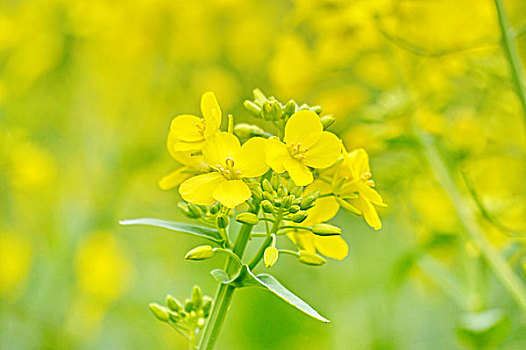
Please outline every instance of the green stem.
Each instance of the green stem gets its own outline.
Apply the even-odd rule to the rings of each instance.
[[[235,288],[232,286],[220,283],[216,292],[212,309],[210,313],[209,319],[203,331],[198,348],[200,350],[211,350],[214,346],[229,308]],[[235,241],[233,249],[233,253],[241,260],[243,256],[247,246],[253,226],[253,225],[244,224],[241,227]],[[237,262],[231,257],[226,260],[225,270],[229,275],[235,271],[236,265]],[[254,209],[251,212],[257,215],[259,211],[259,205],[256,205]]]
[[[272,234],[277,235],[277,231],[279,230],[279,226],[281,222],[283,215],[282,209],[280,208],[273,224],[271,230],[253,258],[249,263],[249,267],[251,270],[256,267],[263,257],[266,249],[271,244],[273,239]]]
[[[488,240],[465,199],[457,188],[444,162],[438,152],[431,139],[423,135],[417,131],[416,134],[423,148],[424,153],[437,180],[449,197],[465,230],[478,247],[496,276],[526,314],[526,288],[522,282],[516,275],[506,261],[501,255],[491,244]]]
[[[513,80],[517,90],[517,93],[521,102],[523,112],[523,116],[525,119],[525,128],[526,126],[526,86],[524,80],[524,72],[520,56],[515,41],[516,35],[511,25],[503,0],[494,0],[497,12],[499,25],[501,32],[501,38],[503,47],[510,67]]]
[[[299,257],[299,253],[295,251],[286,249],[280,249],[278,250],[279,254],[286,254],[291,255],[297,257]]]

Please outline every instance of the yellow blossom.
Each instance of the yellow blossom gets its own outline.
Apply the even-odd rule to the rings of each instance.
[[[199,205],[211,205],[217,201],[229,208],[233,208],[243,203],[251,197],[251,191],[243,179],[262,176],[269,168],[265,162],[265,139],[258,137],[251,138],[241,146],[238,137],[225,132],[219,132],[208,139],[203,148],[203,154],[204,160],[213,171],[192,177],[181,184],[179,191],[184,200]]]
[[[315,168],[327,168],[334,164],[340,155],[342,146],[341,140],[334,134],[323,130],[323,126],[318,116],[315,112],[308,110],[301,110],[292,115],[285,126],[284,139],[284,143],[276,138],[270,139],[267,144],[266,155],[267,164],[277,173],[282,173],[286,171],[297,186],[303,186],[308,185],[313,182],[313,176],[308,167]]]
[[[206,140],[218,131],[221,123],[221,109],[213,92],[205,92],[202,97],[201,102],[201,110],[203,118],[192,115],[179,115],[172,120],[170,128],[170,134],[172,138],[172,147],[175,152],[194,151],[202,149]]]
[[[343,260],[347,256],[349,247],[340,235],[328,236],[322,236],[316,235],[308,230],[299,229],[289,235],[293,242],[301,249],[313,253],[318,252],[327,257],[339,260]],[[339,205],[333,197],[322,197],[317,200],[315,206],[308,210],[308,214],[307,219],[301,225],[310,226],[325,222],[333,218],[339,210]],[[323,193],[327,193],[331,192],[331,186],[321,180],[317,180],[305,189],[305,193],[319,191]]]

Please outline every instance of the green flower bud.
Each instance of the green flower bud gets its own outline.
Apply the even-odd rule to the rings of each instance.
[[[256,101],[257,102],[261,104],[262,104],[268,99],[266,97],[260,89],[257,88],[253,90],[253,94]]]
[[[264,200],[266,200],[270,202],[273,202],[274,200],[274,196],[268,192],[263,192],[263,196]]]
[[[253,102],[249,100],[245,100],[243,103],[243,106],[252,114],[256,117],[261,117],[261,108]]]
[[[209,207],[209,213],[213,215],[214,215],[219,212],[220,208],[220,204],[221,203],[217,202],[216,203]]]
[[[196,205],[189,203],[188,203],[187,207],[188,211],[188,215],[189,214],[191,218],[197,219],[201,217],[202,217],[203,213],[200,207]]]
[[[267,213],[273,213],[274,207],[270,201],[266,199],[261,202],[261,206],[264,212]],[[265,196],[265,193],[264,194]]]
[[[157,319],[163,322],[165,322],[169,321],[170,317],[169,311],[167,308],[156,303],[151,303],[150,302],[149,307],[152,312]]]
[[[291,217],[291,220],[296,223],[300,223],[304,221],[307,218],[308,214],[306,211],[300,211],[296,213]]]
[[[186,299],[184,303],[184,310],[189,313],[191,313],[194,309],[195,311],[195,306],[191,300],[190,299]]]
[[[336,119],[331,115],[327,115],[320,117],[320,122],[321,120],[324,129],[326,129],[330,127],[335,121]]]
[[[297,213],[300,209],[301,208],[297,205],[292,205],[291,207],[290,205],[289,212],[292,213]]]
[[[175,298],[171,295],[167,295],[166,298],[166,304],[170,310],[171,309],[173,311],[178,312],[182,310],[183,309],[183,305]]]
[[[318,114],[319,115],[320,115],[322,111],[322,107],[320,106],[314,106],[310,107],[310,109],[311,110]]]
[[[284,110],[285,114],[289,115],[289,116],[295,113],[297,109],[297,103],[293,100],[289,100],[286,104]]]
[[[186,253],[185,258],[185,259],[190,260],[202,260],[207,259],[213,256],[214,255],[214,251],[211,245],[203,245],[192,249]]]
[[[317,198],[318,197],[309,194],[301,199],[300,206],[300,207],[302,210],[306,210],[312,207]]]
[[[300,197],[303,191],[304,190],[300,187],[296,186],[289,191],[289,192],[296,197]]]
[[[326,260],[322,257],[320,255],[303,250],[299,250],[299,256],[298,260],[303,263],[309,265],[318,266],[322,265],[326,263]]]
[[[278,250],[274,247],[270,246],[265,249],[264,254],[264,261],[267,268],[271,267],[275,264],[278,259],[279,254]]]
[[[287,191],[286,187],[280,187],[277,191],[277,195],[280,197],[284,197],[288,195],[288,189]]]
[[[216,226],[221,229],[225,229],[229,224],[229,219],[227,215],[223,214],[219,214],[216,218]]]
[[[257,136],[264,136],[268,134],[264,131],[264,130],[259,127],[255,125],[243,123],[241,123],[234,126],[234,132],[239,138],[246,139]]]
[[[197,325],[198,328],[203,328],[205,326],[206,322],[207,321],[203,318],[199,318],[196,325]]]
[[[317,224],[312,227],[312,232],[317,235],[323,236],[340,235],[342,232],[341,228],[328,224]]]
[[[264,179],[262,182],[262,189],[266,192],[271,193],[273,192],[273,188],[269,180],[268,179]]]
[[[281,186],[281,178],[279,174],[275,173],[273,173],[271,179],[271,184],[273,188],[273,189],[277,191]]]
[[[252,197],[254,201],[259,202],[263,197],[263,193],[262,189],[258,186],[252,189]]]
[[[290,208],[295,197],[292,195],[288,195],[290,196],[286,196],[282,201],[282,207],[286,209]]]
[[[212,300],[210,297],[206,296],[203,299],[202,309],[204,317],[208,317],[212,306]]]
[[[203,299],[203,295],[201,289],[198,285],[195,285],[192,290],[192,302],[196,309],[198,309],[201,307]]]
[[[183,315],[177,312],[174,312],[170,311],[169,314],[170,319],[175,323],[179,322],[183,319]]]
[[[274,100],[269,100],[265,102],[262,104],[261,114],[263,117],[263,119],[271,121],[275,121],[280,119],[283,113],[282,108],[279,102]]]
[[[241,213],[236,216],[236,221],[243,224],[256,225],[259,223],[259,220],[256,214],[246,212],[245,213]]]

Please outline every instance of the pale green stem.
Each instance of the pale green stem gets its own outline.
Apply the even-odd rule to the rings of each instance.
[[[263,257],[266,249],[271,244],[273,239],[273,235],[276,236],[279,229],[279,226],[281,222],[283,215],[282,209],[280,208],[273,224],[271,230],[255,255],[249,264],[249,268],[252,269],[256,267]]]
[[[488,240],[470,208],[464,197],[457,188],[445,164],[434,145],[431,139],[421,134],[417,130],[416,134],[423,148],[424,153],[428,160],[430,167],[439,183],[443,188],[447,194],[456,210],[458,216],[466,231],[474,242],[480,249],[482,254],[502,284],[526,314],[526,288],[522,282],[515,274],[504,258],[501,255],[491,244]]]
[[[501,37],[502,43],[511,72],[514,83],[516,87],[518,96],[520,100],[523,111],[524,125],[526,128],[526,87],[524,79],[524,71],[518,49],[515,41],[516,35],[511,25],[503,0],[494,0],[497,12],[499,25],[501,32]]]
[[[217,289],[209,319],[202,333],[198,348],[200,350],[211,350],[214,346],[223,323],[229,308],[232,297],[235,290],[235,287],[226,284],[220,283]],[[233,252],[241,260],[248,244],[248,243],[253,225],[244,224],[242,225],[234,243]],[[233,258],[229,257],[225,266],[225,270],[229,275],[235,271],[236,266],[236,262]],[[259,211],[259,205],[251,212],[257,215]]]

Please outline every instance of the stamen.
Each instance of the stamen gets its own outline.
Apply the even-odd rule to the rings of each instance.
[[[234,166],[234,161],[231,157],[227,157],[229,158],[226,158],[225,162],[226,164],[229,168],[233,168]]]

